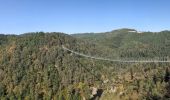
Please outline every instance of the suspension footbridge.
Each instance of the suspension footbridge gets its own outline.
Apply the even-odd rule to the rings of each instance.
[[[114,59],[110,59],[101,57],[97,57],[89,55],[88,55],[74,51],[74,50],[69,49],[66,47],[62,45],[62,47],[63,49],[72,53],[76,55],[77,55],[87,58],[98,60],[108,61],[115,62],[130,63],[170,63],[170,60],[153,60],[155,59],[149,60],[128,60]]]

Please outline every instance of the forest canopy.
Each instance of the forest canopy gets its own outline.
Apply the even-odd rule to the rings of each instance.
[[[95,33],[75,34],[69,35],[62,33],[58,33],[54,32],[50,33],[39,32],[22,34],[20,35],[6,35],[0,34],[0,99],[15,100],[21,99],[30,100],[44,99],[45,100],[81,100],[84,98],[94,100],[98,98],[105,100],[111,100],[111,98],[117,98],[121,100],[122,98],[135,100],[136,98],[141,99],[155,100],[156,99],[165,99],[170,98],[170,63],[123,63],[103,61],[92,59],[88,59],[74,54],[68,51],[62,49],[62,44],[63,45],[70,49],[84,54],[101,57],[116,59],[145,59],[170,60],[170,31],[164,31],[155,33],[151,32],[144,32],[140,33],[135,30],[129,29],[122,29],[104,33]],[[96,88],[98,92],[95,94],[92,93]]]

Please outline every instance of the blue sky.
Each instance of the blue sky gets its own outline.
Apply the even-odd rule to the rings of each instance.
[[[74,33],[91,32],[103,32],[121,28],[132,28],[136,29],[140,31],[153,31],[170,30],[170,0],[0,0],[0,33],[13,34],[19,34],[27,32],[33,32],[38,31],[51,32],[55,31],[56,32]]]

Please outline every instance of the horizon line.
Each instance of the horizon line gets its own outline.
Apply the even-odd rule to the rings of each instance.
[[[0,34],[9,35],[20,35],[28,33],[34,33],[39,32],[50,33],[55,32],[69,34],[78,34],[91,33],[105,33],[119,30],[127,29],[131,30],[135,30],[137,32],[150,32],[157,33],[165,31],[170,31],[169,29],[164,29],[159,31],[155,31],[145,30],[146,31],[142,30],[143,31],[139,30],[138,30],[134,28],[116,28],[118,29],[114,29],[110,31],[105,31],[93,32],[95,31],[87,32],[71,32],[57,31],[45,31],[41,30],[37,31],[30,31],[24,32],[14,33],[4,32],[0,32]]]

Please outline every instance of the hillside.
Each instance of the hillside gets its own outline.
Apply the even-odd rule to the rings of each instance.
[[[161,57],[165,57],[165,58],[170,56],[170,51],[169,53],[170,47],[170,31],[164,31],[155,33],[153,32],[137,32],[136,30],[132,29],[118,29],[120,30],[116,30],[109,32],[104,33],[100,33],[94,34],[96,33],[89,34],[91,33],[77,34],[73,34],[73,36],[78,38],[83,39],[92,43],[100,44],[101,45],[107,48],[114,50],[114,54],[121,58],[134,58],[136,59],[144,57],[145,58],[157,58],[164,59]]]
[[[112,32],[98,33],[89,33],[73,34],[74,37],[88,41],[91,43],[94,43],[104,47],[102,48],[105,49],[109,49],[113,50],[111,52],[107,52],[109,57],[110,54],[115,55],[111,58],[113,59],[118,58],[116,59],[127,60],[166,60],[164,61],[169,60],[170,56],[170,31],[154,32],[139,32],[133,29],[128,29],[124,28],[126,29],[121,29],[110,31]],[[120,80],[124,85],[122,86],[125,92],[124,96],[125,97],[121,99],[127,99],[130,97],[130,99],[134,100],[139,99],[143,99],[145,98],[140,98],[142,95],[146,97],[145,99],[150,100],[163,99],[163,95],[168,88],[165,89],[166,85],[162,83],[163,77],[165,78],[164,74],[167,72],[169,73],[170,66],[169,63],[131,63],[125,64],[125,68],[122,63],[118,66],[123,66],[126,70],[124,74],[121,74],[121,75],[117,81]],[[111,100],[111,98],[115,98],[117,99],[113,93],[106,93],[105,97],[109,100]],[[132,95],[130,96],[128,97],[127,95]],[[156,86],[155,88],[155,84],[156,82]],[[135,73],[135,78],[134,76]]]
[[[81,51],[82,53],[86,53],[90,52],[90,54],[95,54],[96,45],[83,41],[62,33],[45,33],[41,32],[39,33],[32,33],[20,35],[19,36],[15,35],[1,35],[0,48],[0,80],[1,78],[0,87],[0,98],[3,99],[32,99],[30,100],[37,99],[53,99],[55,100],[64,99],[68,100],[68,98],[78,98],[80,95],[80,92],[84,92],[81,94],[88,98],[89,98],[88,93],[83,93],[89,91],[88,85],[92,84],[99,80],[100,76],[98,73],[98,71],[102,65],[97,66],[94,61],[82,58],[78,56],[73,56],[70,52],[62,50],[62,45],[63,45],[71,49]],[[80,89],[81,85],[87,86],[87,90]],[[101,55],[100,51],[98,51]]]
[[[146,99],[150,100],[155,99],[166,99],[170,97],[170,88],[169,90],[170,82],[170,72],[169,63],[127,63],[113,62],[91,59],[78,55],[72,53],[63,49],[62,45],[72,50],[80,53],[97,57],[101,57],[113,59],[120,59],[135,58],[139,59],[147,57],[148,58],[154,58],[168,60],[170,55],[168,51],[170,48],[170,32],[166,31],[158,33],[145,32],[140,34],[133,30],[124,29],[110,32],[95,34],[83,34],[69,35],[62,33],[45,33],[41,32],[18,35],[0,35],[0,99],[9,100],[47,100],[94,100],[98,99],[105,100],[115,100],[130,99],[134,100],[139,99]]]

